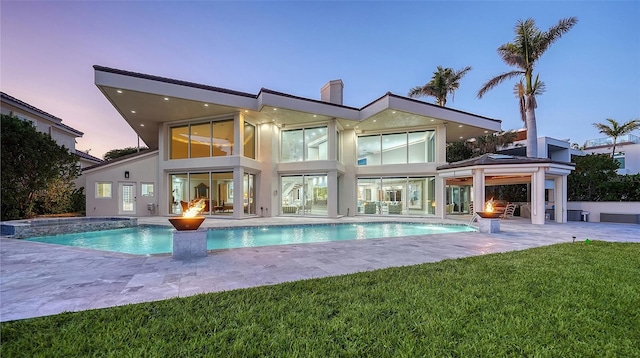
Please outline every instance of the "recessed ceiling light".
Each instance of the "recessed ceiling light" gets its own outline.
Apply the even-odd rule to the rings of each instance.
[[[431,122],[434,122],[434,119],[431,119]]]
[[[207,107],[210,105],[205,103],[204,106]]]
[[[168,97],[164,97],[164,100],[167,101],[170,99]]]
[[[463,139],[463,137],[461,136],[458,138]]]
[[[276,109],[278,108],[273,108],[274,111],[278,110]]]
[[[359,128],[359,126],[355,126],[355,128]]]
[[[486,131],[485,129],[484,133],[488,133],[487,129]]]
[[[120,94],[124,92],[121,90],[117,90],[117,94],[118,93]]]
[[[272,122],[275,122],[275,119],[272,119]]]
[[[141,128],[142,127],[146,126],[144,124],[140,124]]]
[[[459,125],[459,128],[462,128],[463,126],[464,125]]]
[[[246,113],[248,113],[248,110],[243,111]]]
[[[374,119],[373,121],[374,123],[378,121]]]
[[[347,127],[351,126],[349,125],[351,124],[346,124]]]
[[[313,117],[316,118],[318,116],[314,114]]]
[[[393,114],[397,113],[395,112],[397,111],[392,111]]]
[[[131,113],[135,114],[137,112],[135,110],[131,110]]]

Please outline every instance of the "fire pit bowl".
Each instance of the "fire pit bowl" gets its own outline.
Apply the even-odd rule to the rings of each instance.
[[[476,214],[482,218],[488,218],[492,219],[499,218],[501,215],[501,213],[497,212],[484,212],[476,211]]]
[[[175,229],[179,231],[194,230],[198,229],[205,219],[204,217],[178,217],[174,218],[170,218],[168,219],[175,228]]]

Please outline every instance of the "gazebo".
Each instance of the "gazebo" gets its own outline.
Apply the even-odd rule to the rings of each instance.
[[[567,177],[575,167],[574,163],[559,162],[546,158],[535,158],[496,154],[485,154],[481,156],[437,167],[438,175],[446,181],[452,180],[472,182],[473,189],[471,194],[472,201],[481,205],[475,204],[479,209],[485,204],[485,187],[489,184],[511,184],[530,183],[530,195],[531,199],[530,206],[531,223],[544,225],[546,208],[545,189],[553,188],[553,200],[555,207],[555,221],[564,224],[567,220]]]

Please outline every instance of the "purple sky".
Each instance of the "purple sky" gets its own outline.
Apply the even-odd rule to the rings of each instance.
[[[590,124],[612,118],[621,122],[640,117],[640,1],[556,1],[474,2],[453,1],[393,2],[194,2],[0,1],[1,26],[0,83],[2,91],[63,119],[64,123],[85,133],[76,147],[100,158],[109,149],[138,145],[135,133],[94,85],[92,64],[100,65],[254,93],[262,87],[319,100],[320,89],[327,81],[340,78],[344,81],[344,105],[361,107],[389,91],[404,96],[411,87],[427,83],[437,66],[457,68],[474,67],[464,78],[449,107],[501,120],[504,130],[522,128],[517,101],[512,92],[514,81],[502,84],[480,100],[476,98],[477,91],[487,80],[510,69],[497,55],[496,48],[514,38],[513,29],[518,19],[533,18],[540,29],[546,30],[562,18],[577,16],[579,23],[548,49],[536,68],[548,90],[537,101],[538,134],[579,143],[602,136]]]

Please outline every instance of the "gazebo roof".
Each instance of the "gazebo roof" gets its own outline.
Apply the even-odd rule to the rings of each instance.
[[[469,167],[481,165],[494,165],[517,164],[556,163],[549,158],[535,158],[491,153],[490,153],[488,154],[484,154],[480,156],[456,162],[453,162],[445,165],[439,166],[435,169],[440,170]],[[556,162],[559,164],[574,165],[571,163],[564,163]]]

